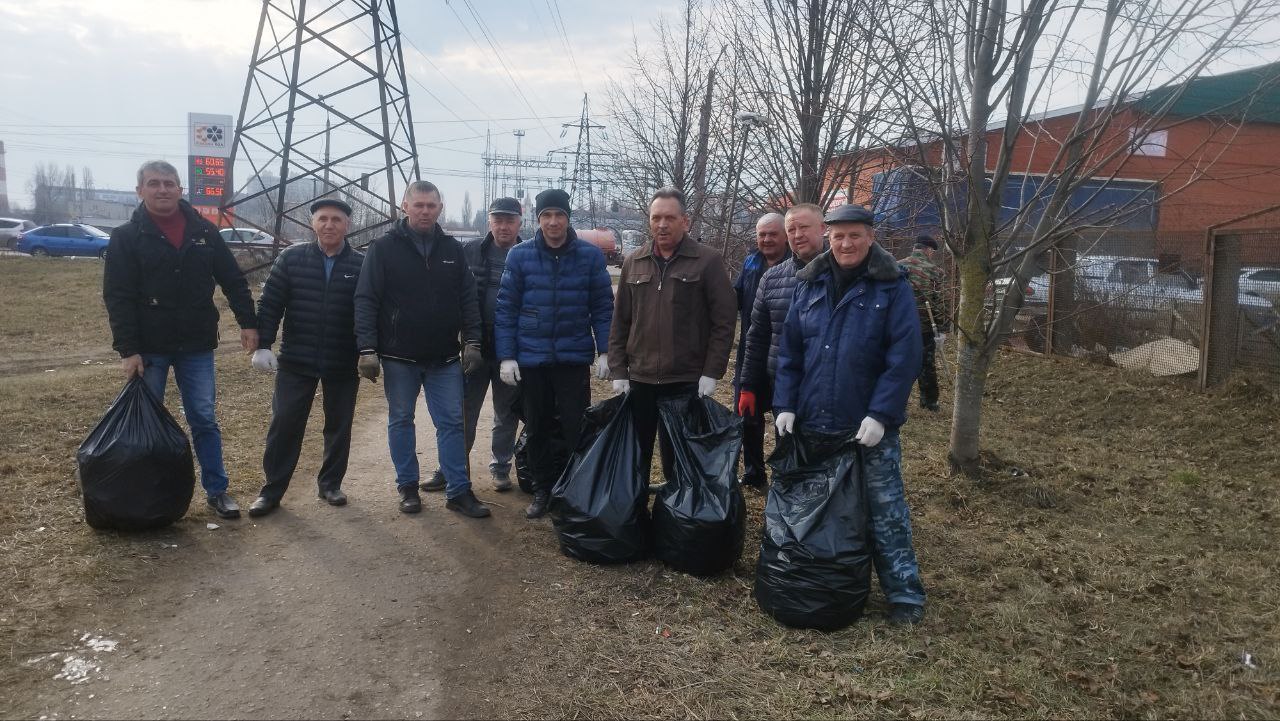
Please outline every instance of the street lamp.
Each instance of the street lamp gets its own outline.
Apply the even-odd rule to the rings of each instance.
[[[750,111],[738,111],[734,116],[734,122],[742,127],[742,141],[738,155],[736,167],[731,166],[730,171],[731,178],[730,191],[726,201],[727,212],[724,224],[722,242],[722,256],[727,255],[727,248],[734,215],[734,208],[742,167],[745,161],[745,155],[749,133],[752,127],[765,127],[769,123],[765,115]]]

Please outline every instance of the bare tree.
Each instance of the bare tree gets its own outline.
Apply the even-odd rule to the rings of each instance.
[[[52,163],[39,163],[34,168],[27,184],[27,188],[33,198],[32,220],[39,224],[66,222],[70,220],[75,182],[75,172],[69,165],[62,169]]]
[[[461,210],[460,219],[460,225],[465,229],[474,229],[472,224],[474,216],[472,202],[470,198],[469,191],[464,192],[464,198]]]
[[[927,34],[905,31],[896,20],[882,26],[890,52],[881,59],[892,70],[915,80],[891,87],[900,105],[906,108],[897,137],[886,134],[900,163],[916,170],[941,218],[942,231],[958,268],[959,292],[955,403],[949,455],[954,469],[977,475],[982,398],[995,353],[1024,301],[1023,293],[1041,252],[1087,235],[1095,238],[1136,210],[1138,201],[1104,209],[1071,198],[1084,188],[1105,188],[1120,177],[1138,145],[1153,131],[1186,122],[1185,111],[1174,112],[1191,78],[1201,75],[1228,52],[1250,42],[1262,26],[1276,16],[1276,0],[1102,0],[1098,2],[1026,0],[1016,9],[1003,0],[943,0],[915,6],[915,27],[933,28]],[[1164,198],[1198,178],[1230,139],[1240,113],[1222,113],[1209,111],[1229,119],[1183,159],[1197,166],[1189,181],[1160,189]],[[1014,158],[1030,143],[1033,153],[1051,160],[1033,192],[1024,193],[1011,208],[1005,191],[1018,169]],[[1060,104],[1062,92],[1082,92],[1080,109],[1066,115],[1065,123],[1051,124],[1036,114]],[[989,303],[986,296],[1000,276],[1012,278],[997,305]]]

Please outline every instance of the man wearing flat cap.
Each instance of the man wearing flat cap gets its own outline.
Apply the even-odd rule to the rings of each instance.
[[[358,389],[357,352],[354,329],[354,295],[365,255],[346,243],[352,209],[345,201],[324,197],[311,205],[311,225],[317,241],[289,247],[276,257],[258,303],[258,349],[251,358],[254,369],[277,373],[263,460],[264,484],[257,499],[249,506],[249,516],[264,516],[279,506],[296,468],[307,422],[318,385],[322,389],[324,454],[317,478],[317,496],[331,505],[342,506],[348,501],[340,487],[348,465],[352,427]],[[283,321],[280,352],[277,358],[271,349]]]
[[[482,324],[481,350],[483,362],[477,369],[467,374],[464,381],[464,419],[465,445],[468,457],[474,445],[480,413],[492,385],[493,426],[491,437],[491,459],[489,466],[495,491],[506,492],[512,488],[510,473],[519,419],[514,407],[519,395],[517,389],[500,381],[500,365],[496,355],[495,336],[495,315],[499,290],[509,251],[522,240],[519,235],[523,216],[520,202],[511,196],[494,199],[488,210],[489,233],[483,238],[462,242],[462,250],[475,281]],[[437,470],[432,480],[420,486],[426,491],[443,491],[446,486],[444,474]]]
[[[845,205],[826,215],[829,248],[798,272],[795,293],[783,325],[774,390],[775,421],[780,435],[790,434],[797,428],[850,433],[857,441],[872,533],[872,557],[880,585],[890,605],[889,622],[895,625],[915,625],[924,619],[925,594],[912,544],[911,524],[902,481],[899,429],[906,420],[907,401],[921,364],[921,338],[914,297],[905,272],[891,255],[874,241],[873,215],[861,206]]]
[[[922,335],[923,361],[918,381],[919,389],[919,406],[937,413],[939,392],[935,358],[935,349],[944,343],[950,322],[942,270],[933,261],[933,256],[938,249],[938,242],[930,235],[920,235],[915,240],[913,252],[899,263],[906,269],[916,299]]]
[[[526,511],[526,518],[538,519],[547,513],[550,491],[560,470],[555,461],[553,439],[559,436],[571,450],[577,446],[584,414],[590,402],[590,370],[594,367],[598,379],[607,377],[607,352],[613,306],[612,286],[602,251],[578,237],[570,226],[571,208],[569,195],[561,189],[550,189],[537,194],[535,205],[539,228],[532,239],[511,249],[499,291],[495,322],[496,348],[501,380],[512,387],[520,384],[534,499]]]

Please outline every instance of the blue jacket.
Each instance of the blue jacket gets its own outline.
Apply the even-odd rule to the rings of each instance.
[[[523,367],[591,364],[599,354],[607,353],[613,305],[613,293],[604,255],[596,246],[579,239],[570,228],[566,248],[558,259],[547,246],[540,230],[531,240],[517,244],[509,251],[499,290],[495,315],[495,340],[498,360],[515,360]]]
[[[744,260],[742,269],[734,283],[734,288],[738,303],[739,319],[739,332],[734,381],[735,387],[744,386],[743,375],[747,335],[752,322],[752,310],[761,278],[770,267],[763,253],[758,250],[748,255]],[[789,247],[784,258],[790,258]]]
[[[913,292],[905,273],[889,253],[873,243],[866,274],[847,290],[833,308],[829,299],[834,290],[828,250],[797,272],[798,285],[784,324],[775,379],[773,411],[796,413],[797,423],[827,431],[855,431],[867,415],[883,423],[890,438],[906,420],[906,403],[922,363],[922,340]]]

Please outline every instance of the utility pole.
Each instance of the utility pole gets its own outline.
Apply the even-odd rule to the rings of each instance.
[[[523,199],[523,186],[521,182],[521,168],[520,164],[522,139],[525,135],[525,131],[521,129],[513,130],[513,135],[516,139],[516,153],[515,180],[515,197]]]

